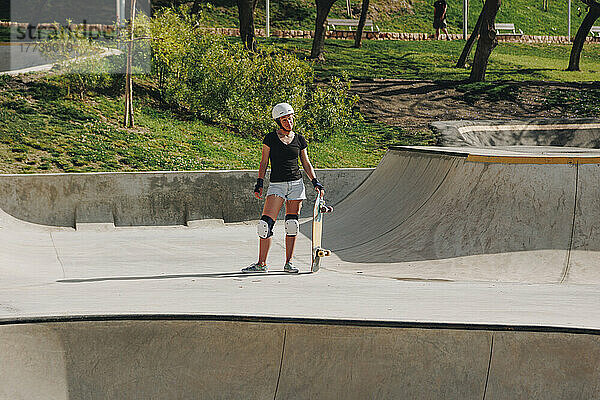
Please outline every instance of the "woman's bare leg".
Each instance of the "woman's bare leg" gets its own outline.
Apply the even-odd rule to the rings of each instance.
[[[286,203],[286,214],[292,214],[299,215],[300,210],[302,205],[302,200],[287,200]],[[296,241],[296,236],[286,236],[286,263],[292,259]]]
[[[284,202],[284,199],[278,196],[274,195],[269,195],[266,199],[263,209],[262,215],[267,215],[275,221]],[[271,243],[271,237],[264,239],[260,237],[259,252],[259,258],[258,262],[262,264],[266,264],[266,261],[270,247]]]

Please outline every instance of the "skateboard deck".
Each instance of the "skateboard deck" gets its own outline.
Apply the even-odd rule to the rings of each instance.
[[[325,202],[320,193],[316,199],[313,211],[312,232],[312,257],[311,272],[317,272],[320,268],[322,258],[331,254],[329,250],[324,249],[321,244],[323,227],[323,215],[328,212],[332,212],[334,208],[326,206]]]

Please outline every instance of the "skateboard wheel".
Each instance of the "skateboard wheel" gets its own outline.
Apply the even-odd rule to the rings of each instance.
[[[317,257],[321,257],[330,256],[331,254],[330,250],[320,249],[316,252]]]

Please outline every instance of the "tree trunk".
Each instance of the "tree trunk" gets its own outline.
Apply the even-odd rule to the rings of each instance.
[[[482,18],[479,38],[474,58],[473,65],[470,76],[470,82],[480,82],[485,80],[485,75],[490,55],[498,43],[494,26],[495,22],[495,18],[501,4],[501,0],[486,0],[482,12]]]
[[[255,28],[254,19],[254,11],[258,0],[238,0],[238,11],[240,27],[240,35],[245,48],[252,51],[256,50]]]
[[[585,17],[580,26],[574,39],[567,71],[580,71],[579,63],[582,50],[586,39],[589,33],[591,28],[600,15],[600,6],[591,5],[588,12]]]
[[[354,47],[356,48],[360,48],[361,46],[362,36],[367,17],[367,14],[370,0],[363,0],[362,5],[361,13],[356,33]]]
[[[316,2],[317,12],[315,28],[315,35],[312,46],[310,59],[324,60],[323,52],[325,36],[325,23],[328,15],[332,6],[336,0],[315,0]]]
[[[483,13],[481,13],[477,21],[472,33],[466,42],[462,52],[456,65],[456,68],[465,68],[467,59],[468,59],[470,53],[475,42],[479,36],[481,28],[481,22],[483,17]]]

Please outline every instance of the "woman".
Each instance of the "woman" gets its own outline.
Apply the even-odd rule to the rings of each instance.
[[[299,158],[306,173],[311,180],[314,187],[318,192],[323,192],[323,185],[319,183],[307,154],[307,142],[303,136],[293,132],[294,120],[294,110],[288,103],[279,103],[272,109],[272,116],[280,128],[266,135],[263,141],[261,161],[256,185],[254,191],[255,197],[262,198],[264,178],[270,161],[271,167],[270,183],[267,193],[262,215],[257,228],[257,232],[260,239],[259,256],[257,262],[243,269],[242,272],[267,272],[266,260],[270,248],[274,225],[280,210],[284,203],[286,208],[285,225],[286,239],[285,238],[286,256],[284,271],[290,273],[298,273],[298,269],[293,266],[291,262],[299,226],[298,217],[303,200],[306,199],[305,189],[298,163]]]

